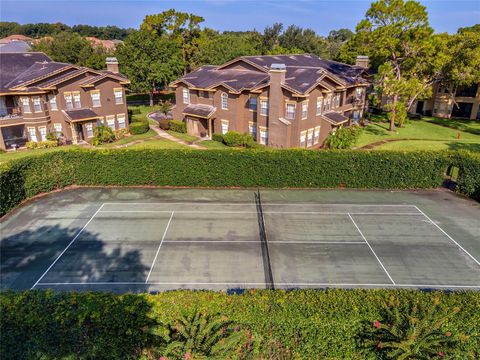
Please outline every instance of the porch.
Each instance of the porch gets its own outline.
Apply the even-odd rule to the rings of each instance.
[[[212,106],[204,104],[190,104],[184,109],[183,113],[186,124],[188,134],[202,138],[211,138],[213,131],[213,116],[216,111],[216,108]]]
[[[90,109],[80,109],[78,110],[73,110],[63,111],[64,113],[66,122],[70,125],[71,135],[71,140],[72,144],[79,144],[83,142],[90,142],[94,135],[94,128],[101,117],[92,110]]]

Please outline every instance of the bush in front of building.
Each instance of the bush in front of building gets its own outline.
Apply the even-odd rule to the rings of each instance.
[[[51,148],[56,147],[58,146],[58,142],[55,138],[55,140],[46,140],[38,142],[35,142],[31,141],[26,143],[27,150],[28,149],[32,149]]]
[[[178,341],[174,332],[187,329],[185,337],[198,339],[199,331],[207,332],[219,318],[209,319],[210,315],[221,314],[223,322],[230,322],[240,328],[248,329],[252,346],[232,352],[220,358],[241,359],[376,359],[398,358],[398,356],[386,357],[384,343],[389,346],[396,345],[402,356],[406,350],[436,350],[433,354],[422,358],[440,358],[439,352],[446,359],[476,359],[479,355],[478,325],[480,321],[480,293],[475,291],[431,292],[389,289],[367,290],[330,289],[326,290],[303,290],[283,291],[251,290],[239,295],[229,295],[224,292],[200,291],[173,291],[156,294],[128,294],[118,295],[113,293],[33,291],[0,293],[0,330],[1,334],[0,357],[4,359],[56,358],[89,359],[158,359],[163,356],[174,359],[165,354],[164,347]],[[189,320],[179,323],[187,310],[203,315],[200,326]],[[382,331],[394,326],[395,336],[379,337]],[[436,342],[439,337],[448,337],[448,343]],[[388,313],[396,311],[394,320]],[[415,338],[411,332],[417,331],[419,336]],[[366,344],[364,338],[374,340]],[[204,341],[203,336],[194,346]],[[427,310],[419,313],[415,308]],[[188,354],[197,359],[196,354]]]
[[[353,125],[348,127],[342,127],[338,129],[333,133],[329,135],[325,142],[326,147],[330,149],[350,149],[355,145],[359,138],[363,130],[360,126]]]
[[[97,146],[103,144],[110,143],[114,141],[115,141],[115,135],[110,127],[108,127],[103,125],[99,125],[95,127],[94,132],[94,136],[92,140],[92,145]]]
[[[128,129],[119,129],[114,131],[115,139],[115,140],[119,140],[119,139],[123,138],[128,135],[129,132]]]
[[[148,121],[135,121],[130,124],[129,128],[132,135],[136,135],[146,133],[149,129],[149,125]]]
[[[169,130],[180,133],[187,133],[186,123],[182,121],[174,120],[170,120],[169,123]]]
[[[228,146],[232,147],[236,147],[253,148],[257,146],[257,144],[251,135],[247,133],[243,134],[233,131],[228,131],[227,133],[223,135],[223,143]]]
[[[215,133],[213,134],[212,135],[212,140],[215,141],[219,142],[224,143],[224,141],[223,134]]]

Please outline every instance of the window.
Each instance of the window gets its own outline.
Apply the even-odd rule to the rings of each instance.
[[[107,125],[111,130],[115,131],[115,116],[113,115],[109,115],[111,116],[106,116],[106,119]]]
[[[304,101],[302,104],[302,112],[301,116],[302,120],[307,118],[308,116],[308,101]]]
[[[314,129],[312,128],[308,130],[307,137],[307,147],[309,147],[313,146],[313,137]]]
[[[81,108],[80,92],[73,92],[74,108],[77,109]]]
[[[117,116],[118,128],[120,129],[124,129],[126,125],[125,118],[125,114],[118,114]]]
[[[62,127],[61,123],[54,123],[54,128],[57,138],[57,139],[61,137],[62,135]]]
[[[314,128],[314,144],[318,144],[319,142],[320,130],[320,126],[318,126]]]
[[[323,111],[324,113],[328,111],[330,111],[331,107],[331,95],[328,95],[325,99],[323,105]]]
[[[268,100],[264,99],[263,99],[261,100],[260,101],[260,114],[266,116],[268,115]]]
[[[257,128],[256,123],[252,122],[249,122],[249,133],[253,138],[255,141],[257,137]]]
[[[357,98],[358,98],[362,97],[363,93],[363,88],[358,87],[358,88],[355,89],[356,94]]]
[[[123,104],[123,93],[122,88],[115,88],[114,90],[115,104]]]
[[[58,110],[56,99],[56,96],[54,95],[49,95],[49,101],[51,110]]]
[[[30,139],[30,141],[35,142],[37,142],[36,129],[33,127],[28,127],[28,131]]]
[[[251,98],[250,96],[249,103],[249,109],[253,111],[257,111],[257,98],[256,96],[252,96]]]
[[[228,132],[229,126],[229,121],[227,120],[221,120],[221,124],[222,134],[226,134]]]
[[[89,123],[85,125],[85,126],[87,133],[87,137],[89,138],[93,137],[93,124],[91,123]]]
[[[209,91],[205,91],[199,90],[199,96],[206,99],[210,99],[211,97],[211,93]]]
[[[286,112],[285,117],[289,119],[294,119],[295,117],[295,103],[287,103],[286,106]]]
[[[90,93],[92,101],[92,106],[95,107],[100,107],[101,105],[100,95],[100,91],[98,90],[91,90]]]
[[[321,115],[322,111],[322,104],[323,98],[321,97],[317,97],[316,110],[316,115]]]
[[[29,113],[31,112],[29,98],[27,97],[22,97],[21,99],[23,107],[25,113]]]
[[[307,131],[302,131],[300,134],[300,147],[305,148],[306,144],[306,137]]]
[[[228,110],[228,94],[226,93],[222,93],[221,96],[221,108],[224,110]]]
[[[182,90],[183,98],[183,103],[186,104],[190,104],[190,96],[189,89],[184,89]]]
[[[267,145],[268,139],[268,132],[266,128],[264,127],[259,127],[260,137],[260,144],[265,145]]]
[[[41,105],[41,100],[39,96],[32,97],[33,105],[34,112],[40,112],[42,110]]]
[[[360,119],[361,115],[359,110],[355,110],[354,112],[353,110],[353,121],[356,123],[358,123],[359,119]]]
[[[46,141],[47,139],[46,134],[47,136],[47,130],[45,126],[41,127],[39,127],[40,137],[41,137],[41,141]]]
[[[66,102],[66,106],[67,110],[72,110],[73,108],[73,106],[72,93],[67,92],[69,93],[64,93],[64,97]]]
[[[341,99],[341,95],[340,93],[336,93],[334,96],[334,107],[336,108],[340,107]]]

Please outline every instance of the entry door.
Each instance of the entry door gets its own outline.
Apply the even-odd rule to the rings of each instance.
[[[187,125],[187,133],[194,136],[199,136],[198,127],[198,122],[195,120],[188,118],[186,119]]]
[[[76,128],[77,136],[77,141],[82,140],[84,140],[83,131],[83,129],[82,124],[76,124]]]

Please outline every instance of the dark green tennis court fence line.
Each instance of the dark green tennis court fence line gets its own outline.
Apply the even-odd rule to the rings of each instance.
[[[283,188],[336,188],[383,189],[419,189],[436,188],[443,185],[447,168],[452,165],[459,169],[456,191],[480,201],[480,154],[468,152],[430,152],[347,151],[265,150],[252,151],[224,150],[197,151],[193,150],[174,150],[122,149],[118,150],[66,150],[27,157],[0,164],[0,215],[5,214],[24,200],[43,192],[47,192],[71,185],[92,186],[140,186],[144,185],[161,186]]]

